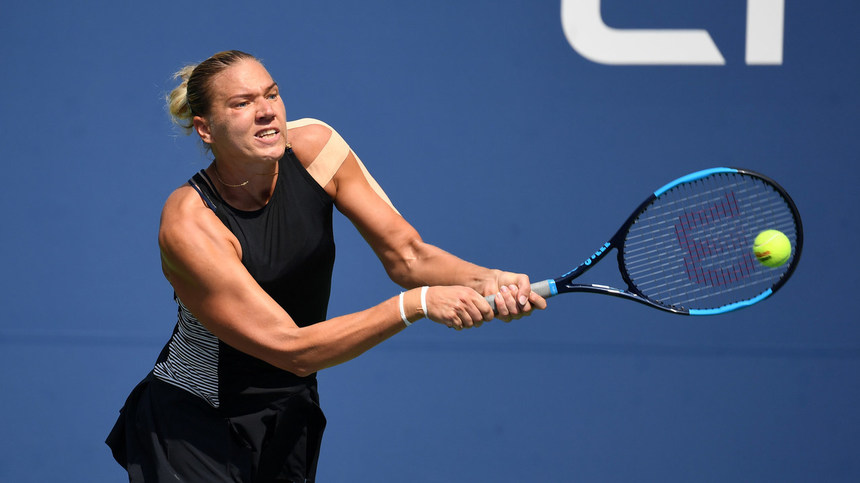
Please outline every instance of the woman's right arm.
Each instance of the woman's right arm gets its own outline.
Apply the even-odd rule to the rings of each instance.
[[[176,190],[167,200],[162,215],[159,238],[163,272],[184,304],[207,329],[224,342],[239,350],[301,376],[350,360],[395,334],[405,327],[400,315],[398,296],[366,310],[327,320],[302,328],[258,285],[241,262],[241,248],[237,239],[202,201],[194,189],[186,185]],[[444,305],[430,308],[431,315],[436,321],[451,326],[456,315],[476,305],[473,298],[480,296],[468,287],[434,287]],[[406,292],[404,307],[410,322],[421,318],[419,288]],[[475,320],[480,320],[485,314],[468,314]]]

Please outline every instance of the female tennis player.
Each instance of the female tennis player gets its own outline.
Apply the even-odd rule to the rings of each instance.
[[[168,97],[171,116],[189,132],[196,132],[214,156],[212,163],[171,194],[163,207],[159,236],[163,272],[175,291],[179,322],[151,372],[133,389],[107,441],[117,461],[128,470],[130,481],[274,481],[313,482],[325,419],[319,405],[315,372],[354,358],[423,317],[457,330],[476,327],[495,316],[484,295],[496,294],[498,318],[509,321],[546,306],[545,300],[530,290],[527,275],[479,267],[422,241],[418,233],[397,211],[341,136],[325,123],[313,120],[287,121],[279,87],[262,64],[250,54],[228,50],[176,73],[181,82]],[[333,262],[332,205],[349,218],[375,251],[392,280],[408,290],[361,312],[326,319]]]

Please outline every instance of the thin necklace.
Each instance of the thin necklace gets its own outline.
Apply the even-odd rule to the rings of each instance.
[[[224,186],[232,188],[237,188],[242,187],[248,184],[250,180],[247,180],[241,183],[237,184],[230,184],[225,182],[220,176],[217,166],[217,161],[213,160],[213,164],[214,170],[216,177]]]
[[[212,167],[215,168],[215,177],[225,186],[229,188],[240,188],[246,185],[252,181],[248,179],[238,184],[232,184],[228,183],[222,179],[220,174],[218,174],[218,161],[213,159],[212,162]],[[276,176],[279,174],[276,172],[274,173],[259,173],[260,176]]]
[[[213,162],[214,170],[215,174],[220,183],[227,187],[233,188],[237,188],[245,186],[249,183],[250,180],[247,180],[241,183],[237,184],[230,184],[225,182],[220,176],[217,168],[217,164]],[[275,172],[273,173],[258,173],[258,175],[263,176],[276,176],[280,173]]]

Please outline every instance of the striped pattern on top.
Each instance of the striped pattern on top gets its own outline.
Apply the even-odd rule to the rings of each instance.
[[[178,298],[176,298],[179,309],[179,317],[177,328],[168,345],[168,354],[166,360],[156,364],[153,373],[158,379],[183,389],[201,398],[215,408],[219,408],[218,373],[219,341],[213,334],[203,327]]]
[[[643,295],[664,305],[695,309],[714,308],[755,297],[764,292],[785,274],[793,263],[798,229],[791,209],[781,194],[770,185],[757,178],[738,173],[720,173],[674,187],[657,197],[637,218],[627,234],[623,247],[624,266],[633,285]],[[792,243],[792,257],[782,267],[772,268],[758,263],[752,251],[754,237],[766,229],[775,229],[783,232]]]

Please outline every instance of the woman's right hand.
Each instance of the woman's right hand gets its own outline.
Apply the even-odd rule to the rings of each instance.
[[[427,290],[426,297],[427,312],[426,317],[435,322],[457,330],[479,327],[486,321],[494,319],[494,313],[490,305],[483,296],[471,288],[463,286],[432,286]]]

